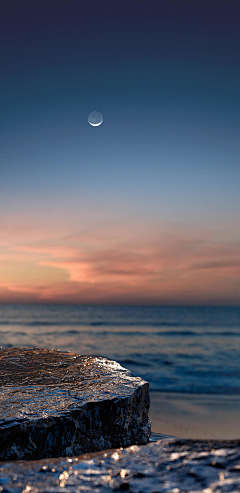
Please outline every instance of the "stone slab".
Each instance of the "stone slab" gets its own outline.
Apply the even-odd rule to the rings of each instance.
[[[20,459],[29,460],[50,457],[71,456],[104,449],[135,444],[143,444],[148,442],[150,433],[150,424],[148,413],[150,404],[149,395],[149,384],[138,377],[133,377],[131,373],[114,361],[99,357],[83,356],[71,353],[37,348],[0,348],[0,460],[11,460]]]
[[[200,493],[209,493],[232,492],[237,493],[240,489],[240,441],[200,441],[171,438],[161,436],[160,440],[141,446],[135,445],[125,449],[118,449],[89,454],[80,457],[49,459],[34,461],[0,463],[0,492],[7,493],[87,493],[93,492],[102,493],[128,491],[132,493]],[[158,439],[155,433],[154,440]]]

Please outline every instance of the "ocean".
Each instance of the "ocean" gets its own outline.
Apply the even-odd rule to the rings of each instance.
[[[17,346],[32,347],[43,347],[73,352],[83,355],[99,355],[118,361],[121,365],[149,382],[151,402],[150,415],[153,431],[191,438],[240,438],[240,307],[185,307],[70,305],[0,305],[0,346],[5,347]]]

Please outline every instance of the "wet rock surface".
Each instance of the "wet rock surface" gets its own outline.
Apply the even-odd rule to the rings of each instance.
[[[118,449],[89,454],[84,456],[60,459],[48,459],[35,461],[0,463],[0,492],[5,493],[60,493],[96,492],[101,493],[127,491],[134,493],[159,493],[202,492],[206,493],[219,492],[240,492],[240,441],[202,441],[171,439],[161,436],[161,440],[142,446],[134,446],[124,449]]]
[[[71,353],[35,348],[0,348],[0,460],[31,460],[46,457],[72,456],[94,451],[130,445],[147,443],[150,435],[150,422],[148,418],[149,402],[148,383],[137,377],[133,377],[131,373],[113,361],[98,357],[81,356]]]

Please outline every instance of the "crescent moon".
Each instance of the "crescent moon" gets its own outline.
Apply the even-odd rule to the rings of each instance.
[[[101,113],[97,111],[94,111],[90,113],[88,117],[88,123],[92,126],[97,126],[101,125],[103,121],[103,117]]]

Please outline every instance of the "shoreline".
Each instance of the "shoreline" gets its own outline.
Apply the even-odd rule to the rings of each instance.
[[[181,438],[203,440],[235,440],[240,439],[240,396],[211,394],[187,394],[172,392],[150,392],[150,398],[151,402],[149,416],[152,423],[151,432],[169,435]]]

